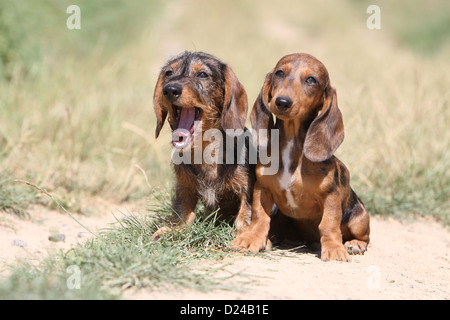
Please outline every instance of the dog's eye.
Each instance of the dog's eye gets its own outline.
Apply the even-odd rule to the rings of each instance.
[[[280,78],[284,78],[285,74],[282,70],[279,70],[275,72],[275,76],[279,77]]]
[[[204,72],[201,72],[197,74],[197,77],[205,79],[209,77],[209,76],[208,74]]]
[[[306,77],[305,83],[311,86],[313,86],[317,84],[317,83],[316,79],[312,77],[308,77],[307,79]]]
[[[171,77],[173,75],[173,71],[171,70],[169,70],[165,72],[165,76],[167,77]]]

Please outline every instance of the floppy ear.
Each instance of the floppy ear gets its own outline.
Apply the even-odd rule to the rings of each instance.
[[[310,160],[314,162],[319,162],[327,160],[333,155],[344,139],[344,129],[342,115],[337,104],[337,99],[336,90],[329,85],[324,92],[324,103],[322,109],[322,113],[313,121],[308,129],[303,149],[304,155]]]
[[[155,138],[159,138],[158,137],[166,119],[168,111],[167,109],[162,107],[161,101],[162,85],[162,74],[160,74],[157,83],[155,87],[153,99],[155,112],[157,121],[157,126],[155,132]]]
[[[262,89],[255,102],[251,113],[250,118],[253,130],[255,131],[253,136],[255,144],[259,147],[263,147],[267,148],[270,140],[270,130],[275,128],[273,117],[271,113],[268,108],[268,104],[270,103],[271,97],[270,93],[271,87],[272,71],[266,75],[266,77]],[[267,130],[267,134],[259,130],[263,129]]]
[[[224,86],[225,90],[224,99],[224,104],[222,114],[222,127],[224,130],[231,129],[235,130],[240,129],[244,129],[247,116],[248,104],[246,91],[242,85],[238,80],[232,69],[228,65],[224,64],[224,74],[225,82]]]

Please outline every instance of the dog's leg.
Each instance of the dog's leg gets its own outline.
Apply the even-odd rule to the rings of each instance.
[[[319,227],[321,247],[321,259],[324,261],[334,260],[343,261],[349,261],[351,260],[342,242],[342,235],[340,227],[342,214],[340,195],[337,192],[327,195],[323,205],[323,215]]]
[[[256,182],[254,189],[251,222],[249,227],[244,229],[232,242],[231,247],[236,250],[245,251],[258,252],[262,250],[266,250],[271,248],[271,243],[268,237],[270,226],[270,214],[274,203],[272,197],[267,190],[264,190],[259,182]]]
[[[344,240],[348,240],[344,244],[346,249],[349,254],[363,254],[367,249],[370,239],[369,235],[370,233],[370,219],[369,214],[362,203],[359,204],[352,213],[351,217],[347,223],[341,226],[342,232],[343,230]]]
[[[251,220],[252,210],[251,212],[251,207],[248,203],[248,197],[247,193],[243,193],[241,196],[240,201],[240,205],[238,214],[234,223],[238,234],[249,227]]]
[[[175,195],[172,202],[173,208],[175,211],[172,223],[179,225],[191,225],[195,219],[195,215],[194,211],[198,200],[195,190],[192,186],[183,186],[177,185]]]
[[[193,188],[189,188],[180,186],[177,186],[174,197],[172,201],[172,206],[175,212],[169,226],[161,227],[152,235],[151,240],[154,241],[158,240],[162,234],[167,232],[175,228],[176,229],[181,227],[185,225],[191,225],[195,219],[195,215],[194,211],[198,200]]]

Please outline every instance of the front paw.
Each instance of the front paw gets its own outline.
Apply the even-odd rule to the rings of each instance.
[[[272,245],[270,241],[267,236],[258,236],[251,232],[244,232],[238,236],[232,241],[231,246],[232,249],[244,252],[249,251],[255,253],[266,250],[270,250]]]
[[[345,248],[342,244],[334,244],[332,245],[322,245],[321,254],[321,260],[324,261],[343,261],[350,262],[351,260],[350,256]]]
[[[350,254],[354,255],[359,254],[363,255],[367,250],[368,243],[364,241],[353,239],[353,240],[345,242],[344,246],[349,254]]]
[[[158,241],[164,233],[166,233],[172,230],[172,228],[168,227],[161,227],[151,236],[150,241]]]

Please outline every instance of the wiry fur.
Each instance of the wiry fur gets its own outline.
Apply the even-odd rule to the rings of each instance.
[[[210,164],[203,162],[199,164],[173,164],[176,178],[174,197],[172,201],[175,214],[172,221],[173,225],[191,224],[195,218],[194,210],[199,199],[209,212],[219,208],[219,217],[228,221],[234,220],[238,230],[250,223],[253,185],[255,179],[254,166],[248,164],[248,140],[244,149],[246,162],[242,164],[237,163],[237,154],[231,162],[226,160],[225,129],[238,129],[247,130],[244,126],[247,113],[247,98],[245,90],[230,67],[207,53],[186,51],[170,60],[161,70],[155,90],[154,97],[155,112],[157,117],[156,137],[158,137],[167,115],[170,126],[173,130],[173,103],[180,107],[194,107],[201,108],[202,112],[201,122],[203,134],[209,129],[218,129],[222,134],[223,139],[219,141],[202,141],[200,146],[203,150],[211,144],[221,144],[223,148],[222,162]],[[175,85],[182,88],[182,93],[174,102],[167,99],[163,93],[163,88],[169,85]],[[181,151],[191,153],[191,159],[194,159],[194,149],[192,144]],[[198,74],[203,71],[208,74],[208,78],[199,79]],[[157,232],[153,238],[157,239],[165,229]],[[237,148],[235,139],[235,153]]]

